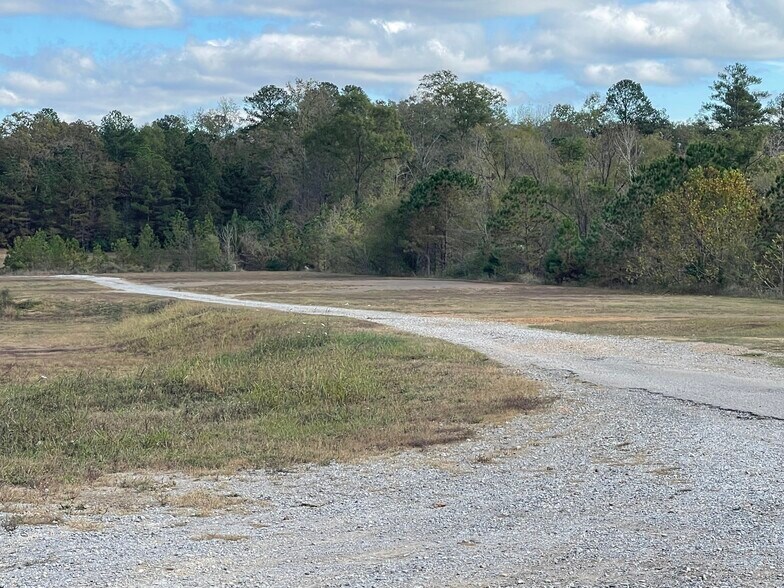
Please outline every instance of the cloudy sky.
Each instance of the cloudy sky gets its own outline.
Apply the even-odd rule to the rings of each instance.
[[[185,113],[215,105],[221,96],[240,100],[265,84],[304,78],[362,85],[373,97],[397,99],[409,95],[422,75],[444,68],[501,89],[511,104],[544,107],[560,102],[579,104],[590,91],[601,91],[625,76],[640,81],[656,105],[678,120],[695,116],[717,72],[730,62],[742,61],[765,80],[765,89],[776,93],[784,91],[784,0],[352,0],[0,0],[0,115],[51,106],[67,118],[97,119],[116,108],[144,123],[166,113]]]

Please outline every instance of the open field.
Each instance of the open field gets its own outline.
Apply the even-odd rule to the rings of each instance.
[[[0,494],[0,522],[10,540],[0,542],[0,583],[28,586],[67,585],[296,586],[350,585],[427,586],[650,586],[778,588],[784,582],[782,478],[776,467],[784,450],[782,371],[727,346],[579,335],[525,328],[516,325],[346,309],[347,299],[338,308],[274,307],[301,315],[275,314],[267,303],[205,297],[149,287],[116,279],[89,278],[101,286],[86,281],[4,280],[19,304],[6,305],[0,349],[9,349],[6,421],[31,423],[16,430],[43,442],[4,457],[8,472],[29,480],[96,480],[57,492],[7,485]],[[544,401],[538,390],[469,350],[372,326],[365,321],[461,344],[545,383],[546,409],[527,411]],[[284,469],[242,470],[249,448],[262,454],[272,448],[292,465]],[[278,418],[286,435],[247,427],[266,416]],[[132,437],[121,445],[106,443],[107,425],[123,427]],[[460,282],[405,281],[408,289],[463,287]],[[249,275],[257,282],[232,285],[258,294],[275,275]],[[343,452],[367,456],[316,465],[296,465],[298,461],[351,457]],[[83,375],[75,348],[95,361],[95,370]],[[30,470],[30,456],[58,455],[42,469]],[[185,276],[208,289],[224,276]],[[430,441],[457,440],[440,446],[423,443],[420,426],[436,435]],[[92,445],[114,460],[108,466],[84,450]],[[16,298],[21,287],[45,302],[35,305]],[[139,473],[100,475],[132,464],[147,469]],[[248,416],[246,410],[261,399],[270,412]],[[390,399],[384,390],[402,390],[408,384],[412,395]],[[265,396],[254,393],[256,383],[275,384]],[[331,417],[359,425],[350,431],[336,426]],[[183,275],[149,276],[178,284]],[[501,420],[498,426],[475,428],[472,423]],[[366,410],[369,389],[379,413]],[[221,458],[229,473],[204,460]],[[51,428],[63,412],[67,426]],[[186,474],[154,470],[178,466]],[[397,425],[412,422],[417,435]],[[58,411],[35,411],[47,402]],[[313,370],[330,377],[313,380]],[[63,325],[77,335],[70,342]]]
[[[536,386],[486,360],[477,353],[442,342],[393,333],[360,321],[291,316],[117,295],[89,284],[42,280],[25,281],[2,280],[13,301],[4,308],[0,344],[0,483],[25,484],[93,479],[107,473],[142,469],[195,471],[287,466],[293,463],[353,458],[380,451],[466,439],[478,423],[502,420],[540,405]]]
[[[453,316],[502,321],[576,333],[654,337],[673,340],[702,341],[742,346],[750,350],[784,355],[784,300],[703,296],[653,295],[591,288],[538,286],[509,283],[487,283],[466,281],[335,276],[318,274],[260,272],[223,274],[136,274],[124,276],[131,280],[184,290],[224,295],[245,299],[395,311],[431,316]]]

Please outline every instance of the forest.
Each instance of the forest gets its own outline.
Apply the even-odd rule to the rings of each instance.
[[[721,70],[711,87],[711,97],[688,122],[670,121],[633,80],[621,80],[602,94],[591,94],[579,109],[563,103],[547,109],[511,109],[499,91],[444,70],[423,77],[414,95],[398,102],[373,100],[361,87],[298,80],[283,87],[265,85],[239,105],[229,100],[191,116],[168,115],[142,126],[115,110],[97,124],[87,121],[64,122],[53,109],[10,114],[0,124],[0,248],[8,249],[4,271],[59,271],[311,270],[363,274],[464,277],[561,283],[577,282],[672,291],[747,293],[784,296],[784,97],[759,90],[762,80],[737,63]]]

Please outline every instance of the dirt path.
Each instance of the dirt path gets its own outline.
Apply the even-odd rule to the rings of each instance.
[[[590,383],[626,389],[640,389],[670,397],[757,416],[784,420],[784,369],[773,367],[761,361],[737,356],[732,348],[705,344],[664,342],[652,339],[577,335],[497,323],[415,316],[397,313],[328,307],[294,305],[246,300],[181,291],[134,283],[118,278],[86,276],[72,276],[67,279],[82,279],[123,292],[234,306],[291,312],[359,318],[420,335],[439,338],[475,349],[504,364],[516,368],[532,366],[548,370],[567,371]]]

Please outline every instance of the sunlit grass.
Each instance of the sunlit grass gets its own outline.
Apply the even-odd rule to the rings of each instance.
[[[94,479],[106,473],[145,470],[225,471],[240,468],[281,468],[297,463],[350,459],[381,451],[461,440],[471,435],[475,424],[503,419],[543,404],[535,385],[493,364],[478,354],[443,342],[394,333],[359,322],[140,299],[91,302],[77,296],[42,300],[33,309],[14,318],[16,336],[4,335],[7,343],[34,347],[39,353],[0,359],[0,483],[28,485]],[[77,335],[71,345],[82,353],[72,354],[61,336],[70,330]],[[46,354],[48,340],[57,340],[48,362]]]
[[[784,354],[784,300],[744,297],[654,294],[610,289],[547,286],[492,282],[472,282],[452,280],[413,280],[262,272],[231,274],[189,274],[166,277],[149,274],[132,276],[132,280],[159,283],[180,289],[269,301],[397,311],[421,315],[455,316],[508,322],[568,332],[591,334],[654,337],[668,339],[730,344],[768,353]]]

